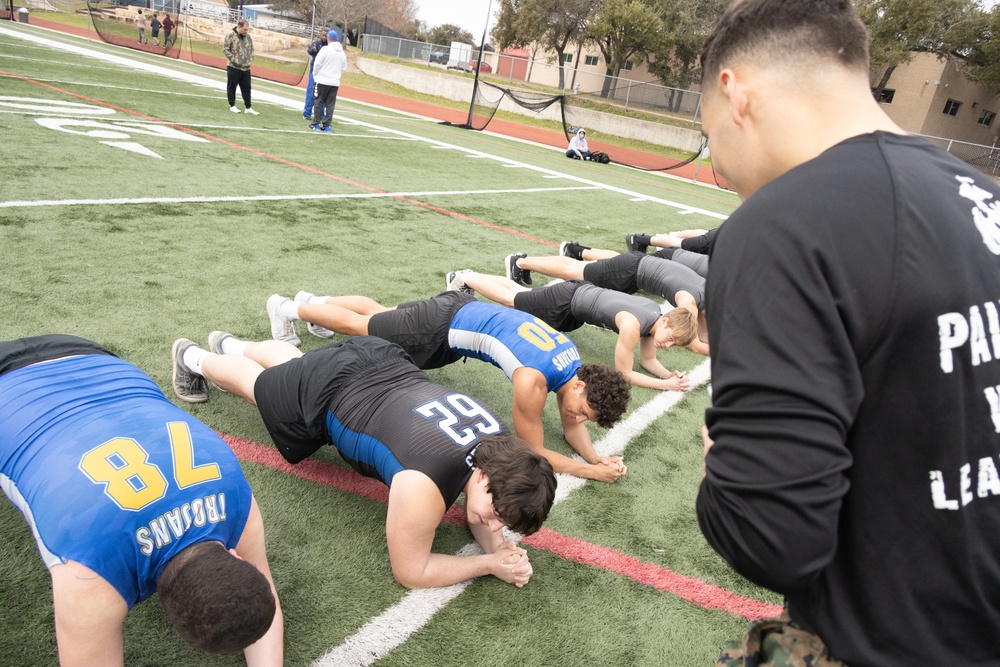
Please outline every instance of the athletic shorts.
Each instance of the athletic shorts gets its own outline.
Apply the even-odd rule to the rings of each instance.
[[[40,362],[70,356],[98,354],[117,356],[96,343],[76,336],[57,334],[50,334],[0,342],[0,375]]]
[[[636,277],[640,260],[647,256],[645,252],[632,251],[610,258],[591,262],[584,267],[584,279],[600,287],[630,294],[635,293],[638,289]]]
[[[270,435],[282,456],[290,463],[296,463],[308,457],[330,441],[326,424],[329,409],[338,394],[360,379],[374,372],[393,365],[413,366],[411,359],[398,345],[372,336],[350,337],[340,343],[306,352],[303,356],[264,370],[255,381],[254,394],[259,412]]]
[[[472,295],[455,291],[446,291],[432,298],[404,303],[392,310],[373,315],[368,322],[368,334],[399,344],[408,353],[417,367],[421,369],[439,368],[455,362],[463,357],[451,349],[448,342],[450,325],[456,313],[464,306],[476,300]]]
[[[567,332],[580,328],[586,322],[576,319],[571,312],[571,304],[574,293],[586,281],[576,280],[570,280],[527,291],[518,292],[515,296],[513,302],[515,308],[539,318],[558,331]]]

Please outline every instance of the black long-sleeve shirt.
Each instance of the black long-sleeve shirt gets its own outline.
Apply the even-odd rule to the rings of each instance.
[[[1000,187],[981,174],[917,138],[877,133],[845,141],[760,189],[724,225],[715,244],[707,290],[709,334],[712,341],[713,406],[705,417],[715,443],[706,458],[707,473],[697,500],[698,520],[708,541],[739,572],[759,584],[785,594],[792,619],[823,637],[833,655],[851,665],[1000,665],[1000,302]]]

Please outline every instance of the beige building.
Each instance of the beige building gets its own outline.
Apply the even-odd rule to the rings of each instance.
[[[960,61],[939,59],[931,53],[914,53],[910,62],[899,66],[893,71],[880,99],[883,108],[896,123],[909,132],[951,140],[990,146],[1000,143],[1000,121],[996,118],[1000,110],[1000,96],[992,94],[987,87],[970,82],[962,73]]]

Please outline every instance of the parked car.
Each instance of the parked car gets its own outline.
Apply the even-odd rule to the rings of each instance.
[[[438,52],[430,54],[429,61],[432,63],[447,65],[449,58],[449,53],[441,51],[443,52]]]
[[[474,61],[470,63],[470,66],[473,70],[478,69],[483,73],[490,73],[493,71],[491,65],[488,63],[482,63],[480,66],[480,61]]]

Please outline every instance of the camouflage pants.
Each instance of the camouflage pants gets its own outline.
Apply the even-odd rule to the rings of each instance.
[[[717,662],[716,667],[846,667],[842,662],[829,656],[827,648],[822,640],[816,635],[795,627],[786,612],[780,619],[761,619],[750,624],[747,633],[741,641],[729,642]]]

